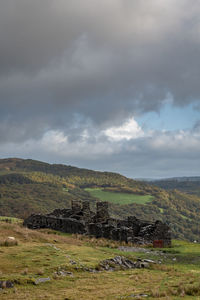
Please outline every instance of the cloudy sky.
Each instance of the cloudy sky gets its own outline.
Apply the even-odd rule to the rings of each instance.
[[[11,157],[31,158],[54,163],[61,163],[94,169],[118,172],[131,177],[163,177],[189,175],[200,175],[200,0],[52,0],[0,0],[0,158]]]

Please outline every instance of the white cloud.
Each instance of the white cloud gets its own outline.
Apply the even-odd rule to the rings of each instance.
[[[200,156],[199,152],[200,146],[200,131],[198,126],[191,130],[170,131],[154,131],[148,132],[143,131],[134,119],[129,119],[120,126],[109,128],[103,131],[99,132],[98,128],[93,127],[85,129],[74,139],[66,133],[60,130],[47,132],[41,139],[37,140],[30,139],[25,142],[15,143],[5,143],[1,144],[1,157],[11,157],[15,156],[43,160],[48,162],[64,163],[77,166],[99,170],[103,170],[119,172],[130,177],[163,177],[187,175],[199,175]]]
[[[144,136],[144,133],[142,129],[134,119],[135,118],[130,118],[130,119],[124,122],[121,126],[111,127],[105,130],[104,129],[104,133],[112,142],[112,140],[114,141],[129,140]]]

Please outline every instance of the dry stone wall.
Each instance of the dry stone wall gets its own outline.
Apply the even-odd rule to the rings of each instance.
[[[52,213],[45,215],[37,214],[33,214],[24,220],[24,225],[31,229],[48,228],[69,233],[75,233],[89,235],[98,238],[105,238],[120,241],[131,242],[139,244],[153,244],[154,241],[158,240],[162,240],[162,244],[165,246],[171,246],[171,234],[169,226],[160,221],[152,222],[148,222],[137,219],[135,216],[131,216],[124,220],[115,219],[110,217],[108,211],[108,202],[97,202],[97,209],[96,213],[90,210],[90,205],[89,201],[79,202],[81,201],[72,201],[72,205],[71,209],[55,209]]]

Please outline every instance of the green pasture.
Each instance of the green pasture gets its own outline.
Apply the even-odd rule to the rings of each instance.
[[[153,200],[153,196],[149,195],[141,195],[125,193],[115,192],[104,191],[100,188],[86,188],[85,191],[89,192],[92,196],[101,200],[102,201],[107,201],[115,204],[119,204],[122,205],[135,203],[138,204],[145,204],[152,201]]]

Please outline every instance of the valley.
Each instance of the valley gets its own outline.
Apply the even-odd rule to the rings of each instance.
[[[138,218],[151,221],[160,220],[170,225],[172,232],[172,237],[192,241],[199,240],[200,232],[199,226],[200,222],[199,209],[200,211],[200,197],[196,194],[186,193],[177,189],[175,190],[166,190],[151,184],[130,179],[117,173],[105,172],[100,172],[63,165],[53,165],[46,163],[29,159],[25,160],[21,159],[10,158],[0,160],[0,215],[21,218],[25,218],[34,213],[47,213],[52,211],[57,208],[69,208],[71,204],[71,200],[89,200],[93,210],[98,199],[109,202],[109,211],[112,216],[118,218],[124,218],[130,215],[134,215]]]

